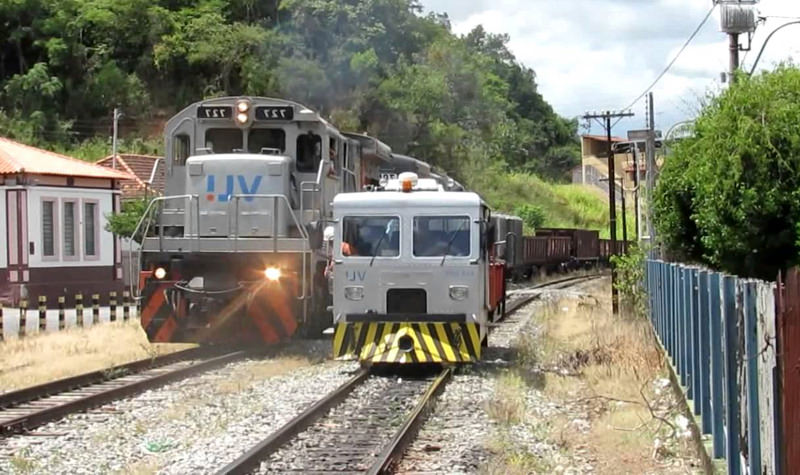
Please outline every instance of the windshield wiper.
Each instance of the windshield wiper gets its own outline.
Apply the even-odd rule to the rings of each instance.
[[[374,261],[376,257],[381,245],[385,238],[387,234],[388,233],[383,233],[380,239],[374,249],[370,262],[369,267],[372,267]]]
[[[463,229],[464,225],[468,220],[461,222],[458,229],[452,232],[451,236],[445,249],[444,254],[440,263],[440,266],[443,266],[444,264],[450,248],[455,239],[460,231]]]

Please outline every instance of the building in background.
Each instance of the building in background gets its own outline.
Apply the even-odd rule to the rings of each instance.
[[[6,305],[17,305],[20,299],[34,300],[43,295],[54,305],[58,296],[71,296],[77,293],[88,295],[122,290],[121,248],[119,239],[106,229],[107,216],[120,208],[120,183],[134,179],[133,175],[120,170],[114,170],[23,144],[0,137],[0,206],[6,218],[0,220],[0,301]]]
[[[163,194],[165,179],[165,168],[163,158],[149,155],[125,154],[117,154],[116,168],[129,173],[133,178],[121,181],[120,185],[123,200],[159,196]],[[95,163],[103,167],[112,168],[114,163],[113,157],[109,155]]]

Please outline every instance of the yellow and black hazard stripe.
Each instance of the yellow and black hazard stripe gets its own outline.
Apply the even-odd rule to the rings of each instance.
[[[337,324],[334,333],[334,357],[353,357],[364,363],[402,363],[406,364],[421,363],[465,363],[478,361],[481,356],[481,346],[479,326],[475,323],[409,322],[398,323],[384,322],[354,322]]]

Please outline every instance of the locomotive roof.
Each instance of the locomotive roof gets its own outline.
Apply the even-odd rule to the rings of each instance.
[[[334,199],[334,206],[343,206],[349,209],[383,209],[411,207],[450,208],[478,207],[485,204],[478,194],[470,192],[424,191],[403,192],[385,191],[374,191],[370,192],[340,193]]]
[[[198,106],[220,105],[229,105],[233,108],[238,100],[246,99],[255,105],[262,105],[293,106],[296,110],[294,121],[305,121],[320,122],[334,128],[331,124],[321,117],[315,110],[300,103],[284,99],[258,96],[231,96],[215,98],[211,98],[192,103],[176,114],[168,121],[168,124],[176,120],[183,120],[184,113],[196,110]]]

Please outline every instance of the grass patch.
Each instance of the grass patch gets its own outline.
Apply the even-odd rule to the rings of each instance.
[[[72,328],[57,332],[34,335],[19,339],[9,339],[0,343],[0,386],[4,392],[84,373],[103,369],[137,360],[181,350],[194,346],[185,344],[152,344],[148,342],[145,334],[136,320],[125,322],[104,323],[87,328]]]
[[[523,379],[519,375],[509,372],[502,375],[497,379],[496,383],[494,396],[488,401],[486,411],[490,418],[502,425],[512,425],[522,422],[525,414],[526,406],[526,400],[525,395],[527,388]]]
[[[36,473],[37,467],[36,461],[30,458],[28,453],[25,450],[23,453],[16,455],[10,457],[9,462],[15,474],[16,473],[25,474],[32,473]]]

